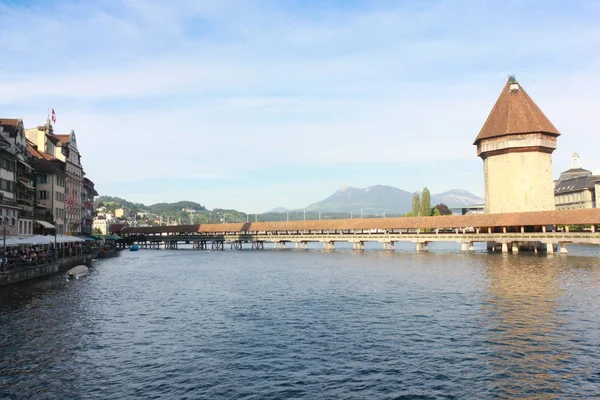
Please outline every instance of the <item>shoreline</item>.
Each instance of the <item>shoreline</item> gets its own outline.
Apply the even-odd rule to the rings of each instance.
[[[16,268],[14,270],[4,271],[0,272],[0,287],[7,286],[16,283],[38,278],[54,275],[68,270],[78,265],[92,266],[93,254],[83,254],[74,256],[57,260],[57,261],[49,263]]]

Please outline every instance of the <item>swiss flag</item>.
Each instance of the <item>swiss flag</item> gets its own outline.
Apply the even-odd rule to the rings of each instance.
[[[52,109],[52,122],[55,123],[56,123],[56,117],[54,109]]]

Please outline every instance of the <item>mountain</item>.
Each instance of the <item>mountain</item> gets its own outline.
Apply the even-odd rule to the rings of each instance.
[[[267,212],[269,213],[283,213],[293,211],[285,207],[277,207],[273,209],[269,211]]]
[[[384,212],[391,214],[403,214],[412,210],[412,200],[414,193],[390,186],[382,185],[376,185],[365,188],[359,188],[343,186],[330,196],[319,202],[310,205],[307,209],[311,211],[334,212],[352,212],[358,215],[362,209],[365,214],[376,214]],[[485,203],[483,199],[465,190],[456,189],[431,196],[431,206],[441,203],[445,203],[448,207],[454,207],[473,204],[480,204]]]
[[[111,210],[121,207],[133,212],[146,211],[158,215],[179,212],[184,208],[194,209],[197,211],[202,211],[206,210],[205,207],[198,203],[190,201],[181,201],[173,203],[158,203],[151,205],[145,205],[141,203],[133,203],[119,197],[105,196],[100,196],[95,199],[96,207],[103,205],[107,206]]]
[[[380,185],[376,185],[365,188],[358,188],[347,186],[343,186],[333,194],[327,198],[311,205],[306,209],[312,211],[335,212],[352,212],[358,215],[362,209],[366,214],[387,213],[405,213],[411,210],[413,193],[408,192],[391,186]]]
[[[432,195],[431,200],[431,205],[433,206],[441,203],[446,204],[449,208],[468,205],[485,204],[485,199],[475,195],[465,190],[459,189],[454,189],[438,194]]]

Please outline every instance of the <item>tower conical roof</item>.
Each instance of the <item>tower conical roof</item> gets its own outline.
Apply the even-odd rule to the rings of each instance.
[[[507,135],[530,133],[545,133],[557,136],[560,134],[556,127],[547,118],[514,77],[510,77],[507,82],[481,130],[475,140],[474,144],[477,145],[479,140]]]

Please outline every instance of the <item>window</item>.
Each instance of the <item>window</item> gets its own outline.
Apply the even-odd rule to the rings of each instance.
[[[2,168],[8,171],[14,171],[14,162],[11,160],[4,158],[2,160]]]
[[[55,194],[56,196],[56,200],[62,202],[66,201],[65,200],[65,194],[58,191],[57,190]]]
[[[57,176],[56,178],[56,182],[57,186],[64,187],[65,187],[65,178],[63,177]]]
[[[46,174],[42,174],[38,176],[38,183],[42,184],[46,184],[47,182],[47,176]]]
[[[39,199],[42,200],[47,200],[48,198],[48,192],[45,190],[40,190],[39,193]]]
[[[0,178],[0,190],[6,191],[9,192],[14,192],[14,182]]]

